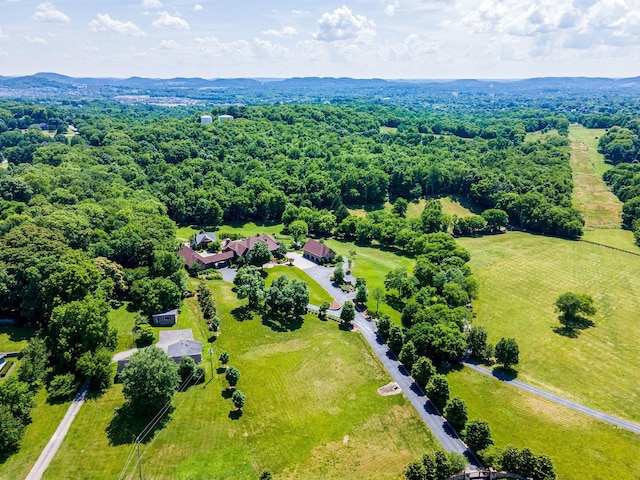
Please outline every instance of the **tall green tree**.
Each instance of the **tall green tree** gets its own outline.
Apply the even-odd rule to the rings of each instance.
[[[257,242],[251,250],[247,258],[247,262],[251,265],[258,267],[261,267],[265,264],[271,261],[273,257],[266,243],[264,242]]]
[[[236,287],[237,295],[239,299],[248,298],[249,307],[253,309],[259,309],[266,296],[266,292],[265,281],[257,267],[251,265],[240,268],[234,280],[234,284]]]
[[[486,421],[479,419],[474,419],[468,422],[465,433],[465,441],[466,443],[472,451],[477,452],[483,450],[494,443],[493,442],[489,425]]]
[[[519,348],[515,339],[511,338],[503,338],[496,344],[495,351],[495,355],[497,362],[503,365],[508,369],[520,362],[519,361]]]
[[[355,318],[355,307],[352,301],[347,301],[343,304],[340,316],[341,322],[344,324],[348,324],[352,322]]]
[[[449,398],[449,385],[445,376],[440,374],[434,374],[431,378],[425,390],[425,394],[433,403],[439,411],[443,411]]]
[[[115,348],[117,341],[117,332],[115,328],[110,326],[108,314],[110,310],[109,304],[102,298],[89,296],[82,300],[60,305],[53,310],[49,324],[46,340],[48,347],[51,352],[53,363],[64,370],[75,372],[77,368],[77,362],[82,355],[87,352],[94,352],[103,347],[111,351]]]
[[[125,367],[119,375],[123,385],[123,394],[127,402],[138,412],[144,416],[157,412],[167,403],[171,401],[180,383],[177,364],[165,354],[163,350],[155,346],[149,346],[133,354]]]

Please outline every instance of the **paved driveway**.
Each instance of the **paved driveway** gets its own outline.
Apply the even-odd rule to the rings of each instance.
[[[472,466],[481,466],[473,454],[437,410],[421,389],[413,380],[404,366],[397,359],[395,355],[378,335],[374,321],[365,319],[362,313],[356,309],[354,324],[362,334],[387,370],[412,404],[425,423],[431,430],[446,450],[464,454]],[[346,301],[353,299],[354,293],[346,293],[334,285],[329,278],[333,271],[332,268],[317,265],[305,271],[309,275],[342,304]]]

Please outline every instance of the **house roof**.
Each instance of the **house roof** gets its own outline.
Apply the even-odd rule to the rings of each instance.
[[[153,314],[152,316],[154,317],[161,316],[165,316],[172,315],[177,316],[178,314],[178,310],[177,308],[165,312]]]
[[[275,252],[281,244],[267,234],[263,234],[256,236],[250,237],[234,241],[227,239],[222,249],[226,251],[232,250],[238,256],[246,256],[248,253],[257,243],[262,242],[267,244],[270,252]]]
[[[202,343],[194,340],[187,339],[183,339],[168,345],[165,350],[168,356],[174,359],[177,358],[182,358],[183,356],[198,355],[202,355]]]
[[[234,258],[234,251],[226,251],[222,252],[213,254],[203,255],[201,254],[199,255],[201,260],[205,265],[222,261],[228,260]]]
[[[207,232],[201,231],[200,233],[196,234],[195,239],[195,245],[199,245],[204,242],[205,243],[214,242],[216,239],[216,234],[213,232]]]
[[[188,268],[197,261],[201,261],[201,256],[195,251],[186,245],[183,245],[179,251],[178,250],[178,255],[183,257]]]
[[[309,239],[302,248],[304,252],[316,257],[321,258],[326,258],[329,254],[333,253],[333,250],[324,244],[313,239]]]

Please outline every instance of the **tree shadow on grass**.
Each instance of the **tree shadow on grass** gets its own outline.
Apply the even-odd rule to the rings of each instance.
[[[238,420],[242,417],[243,413],[243,411],[241,410],[231,410],[229,413],[228,418],[230,418],[232,420]]]
[[[492,371],[492,375],[496,378],[502,381],[509,381],[513,380],[517,378],[518,374],[517,370],[516,370],[511,367],[497,366]]]
[[[405,306],[405,302],[399,297],[398,296],[393,294],[387,293],[385,297],[385,303],[395,310],[401,313]]]
[[[301,328],[303,323],[303,319],[301,316],[291,317],[282,317],[268,313],[262,316],[262,324],[270,328],[276,332],[287,332],[297,330]]]
[[[577,316],[569,318],[564,315],[560,315],[558,318],[562,325],[560,326],[552,327],[554,332],[555,333],[570,338],[578,338],[582,330],[585,330],[595,326],[595,323],[591,320],[581,316]]]
[[[133,408],[126,403],[124,406],[114,410],[114,416],[106,429],[110,444],[115,446],[134,443],[138,437],[144,430],[144,435],[140,440],[141,443],[145,443],[152,439],[156,431],[161,430],[168,421],[173,410],[172,406],[151,429],[145,430],[146,428],[154,418],[157,412],[141,412]]]
[[[4,334],[8,335],[10,341],[15,342],[27,341],[31,339],[35,334],[37,330],[27,327],[12,325],[0,325],[0,335]]]
[[[216,369],[216,373],[218,374],[222,374],[226,372],[226,367],[219,367]]]
[[[229,387],[229,388],[224,389],[221,394],[221,396],[225,399],[229,399],[232,397],[233,393],[235,390],[235,388],[233,388]]]
[[[339,329],[343,331],[351,331],[355,328],[354,327],[352,323],[339,322],[338,325]]]
[[[253,312],[251,308],[247,305],[242,305],[244,306],[234,308],[231,312],[232,316],[239,322],[247,321],[253,319]]]
[[[0,465],[4,464],[11,456],[19,451],[19,447],[18,446],[14,446],[2,452],[0,452]]]

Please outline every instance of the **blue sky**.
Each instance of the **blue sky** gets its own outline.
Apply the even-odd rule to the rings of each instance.
[[[73,76],[148,77],[168,78],[188,75],[206,78],[320,76],[367,78],[525,78],[541,76],[596,76],[619,77],[640,75],[640,0],[377,0],[319,1],[291,0],[274,2],[250,0],[116,0],[106,1],[54,0],[50,1],[0,0],[0,75],[21,75],[50,71]]]

